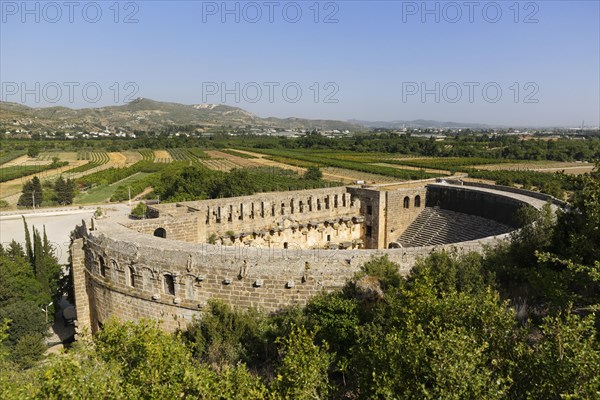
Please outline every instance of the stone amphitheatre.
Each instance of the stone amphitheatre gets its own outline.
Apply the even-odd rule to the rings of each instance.
[[[110,317],[128,320],[147,318],[161,320],[163,329],[170,331],[186,327],[202,310],[210,299],[218,299],[238,308],[256,308],[265,312],[274,312],[289,305],[304,304],[312,295],[342,287],[372,256],[385,254],[401,266],[401,274],[407,274],[417,259],[435,250],[476,251],[505,239],[515,228],[515,211],[526,204],[538,208],[554,198],[538,193],[512,188],[465,182],[428,180],[410,184],[354,185],[333,188],[259,194],[241,197],[151,205],[146,219],[121,221],[97,220],[78,226],[72,234],[71,250],[78,326],[96,330]]]

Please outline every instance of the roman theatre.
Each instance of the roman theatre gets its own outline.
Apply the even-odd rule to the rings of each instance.
[[[149,318],[160,320],[164,329],[170,331],[185,327],[207,304],[210,299],[219,299],[235,307],[244,308],[253,307],[270,313],[290,305],[303,304],[315,294],[340,288],[373,256],[386,254],[401,267],[401,274],[407,274],[417,259],[435,250],[476,251],[505,239],[515,228],[515,211],[526,204],[540,209],[547,201],[558,202],[549,196],[519,189],[466,182],[429,180],[425,181],[382,185],[358,185],[309,190],[257,194],[250,196],[154,205],[148,207],[147,218],[139,220],[98,219],[83,223],[72,232],[71,255],[78,329],[86,327],[94,332],[110,317],[126,320]]]

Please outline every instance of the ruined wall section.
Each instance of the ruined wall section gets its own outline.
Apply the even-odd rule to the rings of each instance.
[[[385,192],[386,196],[385,232],[384,247],[388,247],[390,242],[394,241],[401,235],[423,210],[425,206],[427,193],[426,188],[397,189]]]
[[[348,187],[352,197],[360,200],[360,214],[364,219],[364,224],[363,239],[365,248],[372,249],[385,248],[385,246],[378,245],[383,242],[385,237],[385,192],[366,187]]]
[[[196,201],[150,206],[149,215],[156,217],[141,221],[133,221],[124,225],[141,233],[160,235],[155,233],[156,229],[164,229],[164,237],[173,239],[199,243],[209,242],[214,244],[231,245],[241,244],[265,247],[288,248],[319,248],[332,247],[353,248],[361,246],[362,235],[359,200],[351,198],[345,187],[260,194],[233,198]]]

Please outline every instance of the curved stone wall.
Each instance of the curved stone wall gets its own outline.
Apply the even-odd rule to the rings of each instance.
[[[199,217],[205,212],[201,204],[195,204],[201,211],[190,211],[190,203],[158,207],[159,218],[131,223],[121,224],[105,220],[95,220],[93,229],[83,224],[73,232],[72,254],[73,274],[79,326],[90,326],[93,331],[110,317],[131,320],[150,318],[161,320],[165,329],[170,331],[184,327],[206,306],[208,299],[220,299],[234,306],[243,308],[254,307],[271,313],[286,306],[304,303],[315,294],[340,288],[373,256],[385,254],[400,265],[402,274],[407,274],[417,258],[439,249],[455,249],[459,251],[479,251],[484,244],[491,244],[504,239],[506,235],[441,246],[398,249],[318,248],[312,249],[296,245],[262,247],[262,242],[237,240],[223,244],[203,243],[207,231],[199,233],[207,220]],[[360,226],[360,236],[366,239],[366,224],[397,223],[397,215],[386,216],[387,211],[397,205],[396,200],[381,205],[383,199],[400,199],[400,209],[404,208],[404,188],[392,193],[375,188],[367,196],[358,194],[355,187],[336,189],[346,191],[347,207],[339,207],[341,216],[329,210],[325,222],[343,221],[355,221],[353,226]],[[465,190],[475,192],[466,197],[475,199],[492,198],[517,207],[527,203],[539,208],[543,202],[534,198],[486,189],[434,184],[419,192],[411,189],[410,204],[414,210],[415,197],[443,190],[449,196],[455,195],[463,199]],[[313,214],[305,218],[298,218],[297,224],[319,223]],[[166,230],[167,239],[152,235],[160,226]],[[172,240],[178,226],[181,234],[180,240]],[[384,232],[390,232],[389,225],[374,228]],[[262,202],[266,195],[250,196]],[[375,219],[375,206],[382,213]],[[313,191],[306,191],[301,195],[310,197]]]

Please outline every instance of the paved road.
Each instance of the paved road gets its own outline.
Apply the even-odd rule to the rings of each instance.
[[[24,244],[25,240],[24,235],[24,225],[21,217],[24,216],[29,226],[31,233],[34,225],[41,232],[45,225],[47,236],[55,248],[57,257],[61,263],[67,263],[69,254],[68,249],[70,242],[70,233],[76,225],[81,224],[81,220],[86,220],[88,224],[97,206],[80,208],[76,207],[69,208],[43,209],[34,211],[20,212],[12,212],[0,213],[0,243],[4,246],[11,242],[13,239],[18,242]],[[131,209],[125,204],[115,204],[100,207],[106,212],[107,218],[113,218],[126,216]]]

